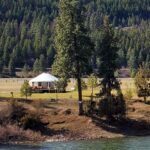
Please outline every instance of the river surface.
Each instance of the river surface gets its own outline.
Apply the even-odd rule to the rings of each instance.
[[[18,146],[12,145],[0,145],[0,150],[150,150],[150,137],[131,137],[133,138],[128,138],[108,140],[98,140],[80,141],[62,142],[45,143],[37,145],[16,145]]]

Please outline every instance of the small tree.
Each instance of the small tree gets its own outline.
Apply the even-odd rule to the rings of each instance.
[[[88,85],[92,90],[91,96],[93,97],[93,91],[96,86],[97,88],[98,83],[97,82],[97,77],[93,74],[91,74],[88,78]]]
[[[26,98],[27,101],[27,97],[32,95],[32,88],[30,86],[28,81],[26,80],[25,80],[20,90],[21,96],[25,96]]]
[[[138,71],[135,76],[135,84],[137,91],[137,93],[139,97],[143,97],[144,99],[145,104],[146,102],[146,100],[149,95],[149,82],[148,84],[149,80],[148,76],[149,74],[149,70],[144,62],[139,68]]]

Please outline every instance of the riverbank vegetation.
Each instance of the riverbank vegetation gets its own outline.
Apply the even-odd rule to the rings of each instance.
[[[42,137],[42,133],[38,132],[38,130],[44,128],[44,123],[41,122],[40,115],[40,108],[39,110],[35,109],[29,110],[31,109],[26,108],[26,106],[22,103],[14,99],[11,99],[11,101],[5,103],[4,108],[1,108],[0,113],[0,140],[1,143],[14,142],[26,142],[31,141],[33,142],[42,141],[46,138],[43,136]]]
[[[3,143],[19,142],[21,143],[28,142],[32,143],[33,142],[39,142],[47,140],[50,141],[57,141],[87,139],[115,138],[120,137],[150,135],[150,129],[149,127],[150,123],[150,111],[149,98],[146,105],[143,100],[134,100],[136,99],[126,101],[127,107],[126,118],[120,122],[113,120],[108,120],[104,117],[100,117],[94,114],[93,117],[83,116],[78,116],[78,105],[77,101],[73,100],[68,100],[62,99],[57,101],[51,100],[32,100],[18,99],[17,102],[25,108],[27,113],[28,112],[36,111],[36,115],[40,113],[40,122],[44,123],[44,127],[37,128],[37,125],[33,128],[29,128],[27,129],[20,125],[16,122],[15,124],[9,119],[6,126],[6,119],[1,122],[0,129],[0,142]],[[0,119],[8,115],[6,114],[10,113],[10,109],[7,109],[13,99],[1,99],[0,104]],[[84,111],[86,112],[88,102],[84,100]]]

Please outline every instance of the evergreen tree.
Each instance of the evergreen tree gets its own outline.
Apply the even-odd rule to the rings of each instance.
[[[14,59],[12,57],[9,62],[8,68],[9,72],[9,73],[11,76],[15,75],[15,66]]]
[[[128,65],[130,70],[131,77],[134,77],[136,73],[137,67],[138,69],[138,64],[137,59],[136,50],[134,49],[132,49],[128,55],[129,55]]]
[[[1,12],[0,19],[0,56],[3,60],[3,68],[8,66],[10,60],[12,56],[15,62],[15,67],[23,68],[24,64],[28,62],[28,66],[32,67],[35,59],[40,57],[41,53],[45,56],[46,64],[51,68],[55,55],[54,49],[51,50],[48,48],[53,47],[53,29],[54,19],[58,14],[58,4],[59,0],[29,0],[23,3],[23,0],[17,1],[13,0],[9,2],[9,7],[8,4],[8,0],[0,0],[0,8]],[[120,48],[118,61],[121,67],[130,67],[131,75],[135,74],[137,67],[142,61],[146,62],[146,56],[150,48],[149,44],[150,34],[150,9],[149,11],[150,4],[149,0],[133,0],[131,3],[131,0],[86,0],[88,1],[82,0],[81,1],[86,8],[84,13],[85,23],[86,27],[90,27],[91,36],[101,26],[102,22],[102,18],[105,14],[110,16],[110,20],[113,24],[117,33],[118,39],[120,39]],[[131,58],[130,60],[126,57],[130,50],[130,49],[134,50],[137,54],[132,53],[130,54]],[[136,64],[136,68],[129,65]],[[93,62],[96,62],[96,58],[93,58]],[[94,64],[93,68],[94,67],[98,64]],[[95,39],[96,35],[92,38]],[[135,60],[134,62],[131,60]]]
[[[149,70],[150,68],[150,54],[148,54],[146,58],[146,66]]]
[[[3,62],[0,57],[0,74],[2,74],[3,68]]]
[[[9,62],[9,42],[8,37],[4,47],[3,55],[3,59],[4,65],[6,65],[7,66]]]
[[[82,91],[81,80],[82,74],[84,70],[88,63],[90,54],[91,46],[91,42],[84,27],[83,18],[81,13],[82,9],[81,3],[77,0],[61,0],[59,6],[59,15],[56,21],[55,28],[55,36],[54,43],[56,51],[56,58],[53,67],[53,72],[57,75],[58,75],[66,81],[70,78],[68,77],[74,76],[77,80],[78,86],[78,90],[79,110],[79,115],[82,115],[83,113]]]
[[[47,64],[51,66],[52,66],[54,60],[55,52],[54,48],[51,46],[50,46],[47,51]]]
[[[22,70],[23,77],[28,77],[29,70],[29,66],[26,64],[25,64]]]
[[[33,72],[37,74],[40,72],[39,63],[39,59],[36,59],[33,66]]]
[[[46,67],[45,62],[45,58],[43,54],[41,54],[39,60],[39,69],[42,73],[46,68],[45,65]]]
[[[122,91],[121,93],[120,85],[118,81],[115,76],[115,72],[117,69],[117,60],[118,54],[117,56],[118,49],[117,44],[117,40],[114,36],[114,32],[110,24],[109,25],[109,21],[108,17],[105,17],[103,22],[103,26],[102,26],[100,31],[101,35],[101,37],[99,40],[99,48],[97,52],[98,56],[99,61],[100,59],[99,72],[99,77],[102,77],[101,86],[102,88],[100,92],[101,100],[99,106],[101,107],[99,107],[101,115],[104,115],[108,117],[108,118],[117,117],[121,117],[125,115],[125,102],[123,98]],[[113,91],[117,92],[114,95]]]

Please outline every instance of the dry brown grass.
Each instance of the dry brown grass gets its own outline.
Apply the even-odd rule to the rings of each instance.
[[[44,134],[46,133],[46,137],[53,139],[63,138],[68,139],[74,139],[101,138],[110,138],[136,135],[136,133],[139,133],[144,135],[143,130],[148,123],[149,126],[150,120],[150,107],[149,103],[145,105],[143,101],[133,99],[132,101],[127,101],[127,117],[130,121],[130,123],[124,124],[121,125],[121,127],[111,126],[109,123],[108,126],[105,126],[105,122],[101,122],[101,120],[96,121],[91,118],[83,116],[78,116],[78,103],[76,100],[72,99],[63,99],[56,101],[46,100],[42,100],[38,99],[40,100],[27,100],[29,101],[22,100],[18,101],[21,103],[25,106],[27,110],[31,111],[35,111],[37,109],[41,110],[40,113],[41,118],[42,122],[47,123],[47,130],[42,130],[41,133]],[[0,102],[0,109],[7,104],[9,100],[7,101],[5,100]],[[19,138],[19,134],[24,131],[20,131],[20,133],[12,132],[15,136]],[[150,129],[146,129],[146,134],[150,133]],[[3,135],[7,133],[5,129],[5,132],[3,132]],[[9,137],[4,138],[8,140]],[[69,113],[65,113],[68,111],[69,109]],[[140,131],[135,129],[141,129]],[[30,132],[28,133],[32,135]],[[34,138],[34,134],[33,132],[33,136]],[[25,138],[27,135],[23,137]],[[1,129],[4,130],[4,128]],[[13,138],[16,139],[18,138]]]
[[[8,125],[6,126],[0,126],[0,143],[18,142],[30,142],[28,141],[33,142],[44,141],[45,137],[41,135],[41,133],[30,131],[32,130],[24,130],[15,125]]]

